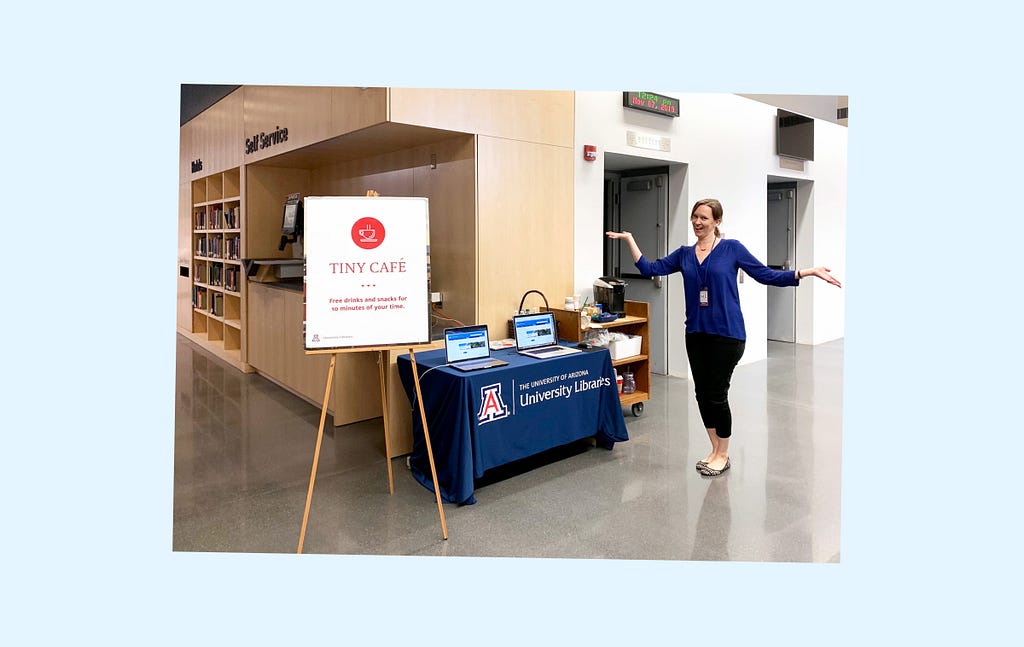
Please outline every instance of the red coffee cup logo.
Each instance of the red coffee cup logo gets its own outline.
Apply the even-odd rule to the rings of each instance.
[[[372,217],[363,217],[356,221],[351,230],[351,234],[353,242],[362,249],[370,250],[376,248],[383,242],[385,235],[385,231],[384,227],[380,221]]]

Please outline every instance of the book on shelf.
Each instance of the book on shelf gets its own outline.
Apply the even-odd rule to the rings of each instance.
[[[193,307],[198,309],[205,310],[207,309],[207,296],[208,294],[206,289],[202,287],[197,286],[193,288]]]
[[[224,309],[223,304],[224,295],[220,293],[212,293],[210,311],[214,316],[222,317]]]
[[[239,227],[238,213],[239,207],[236,205],[224,211],[224,229],[238,229]]]

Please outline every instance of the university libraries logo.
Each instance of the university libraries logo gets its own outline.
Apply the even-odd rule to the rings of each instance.
[[[383,224],[378,220],[372,217],[363,217],[356,221],[351,230],[351,234],[353,242],[362,249],[370,250],[376,248],[383,242],[385,235],[385,230]]]
[[[482,425],[491,422],[505,418],[510,415],[509,410],[501,398],[501,383],[481,387],[481,407],[478,413],[478,423]]]

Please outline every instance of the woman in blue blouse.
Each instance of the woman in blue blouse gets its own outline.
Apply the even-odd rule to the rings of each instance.
[[[712,446],[711,454],[696,463],[696,469],[707,476],[717,476],[730,468],[729,451],[732,421],[728,400],[728,392],[731,376],[744,351],[746,335],[737,286],[737,270],[740,269],[760,283],[779,287],[796,286],[803,277],[815,276],[841,288],[826,266],[793,271],[770,269],[759,261],[738,241],[722,238],[718,228],[722,221],[723,208],[717,199],[703,199],[694,204],[690,220],[697,241],[695,245],[681,247],[665,257],[652,261],[645,258],[629,232],[607,232],[608,238],[624,240],[629,246],[636,266],[643,277],[661,276],[679,272],[683,275],[685,302],[685,341],[699,410]]]

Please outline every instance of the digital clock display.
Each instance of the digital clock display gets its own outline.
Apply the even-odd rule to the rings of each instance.
[[[625,91],[623,94],[623,106],[626,107],[672,117],[678,117],[680,113],[680,100],[655,93],[643,91]]]

